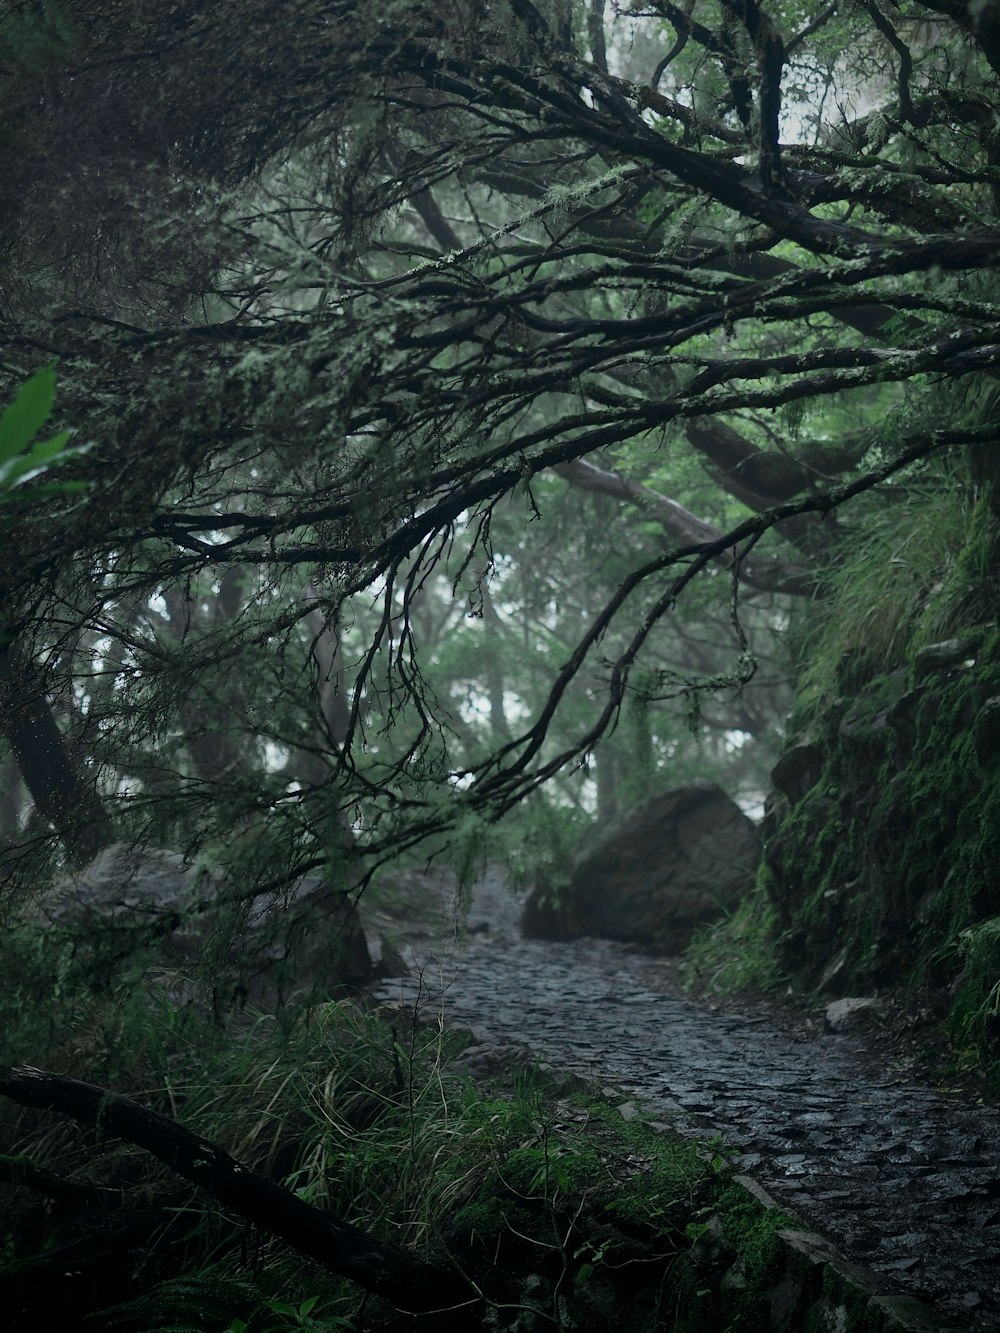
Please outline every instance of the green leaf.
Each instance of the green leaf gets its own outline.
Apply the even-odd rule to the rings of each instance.
[[[32,465],[46,464],[63,451],[71,436],[71,432],[66,430],[47,440],[37,442],[26,457]]]
[[[70,437],[68,432],[63,432],[47,441],[37,443],[30,453],[20,453],[0,464],[0,480],[5,487],[21,484],[45,469],[48,460],[54,458],[66,444]]]
[[[0,416],[0,461],[10,459],[22,452],[49,418],[55,399],[56,376],[53,368],[45,367],[34,374],[19,390],[13,402]]]
[[[28,482],[52,468],[88,452],[93,445],[66,446],[71,434],[66,430],[46,441],[37,443],[30,453],[20,455],[0,464],[0,491],[11,490]]]

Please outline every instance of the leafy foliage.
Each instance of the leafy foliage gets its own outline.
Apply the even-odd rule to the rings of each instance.
[[[982,383],[995,363],[993,119],[996,56],[990,26],[905,5],[897,18],[786,5],[756,26],[711,0],[693,10],[528,3],[464,6],[446,19],[416,0],[396,0],[362,21],[354,4],[296,0],[295,20],[265,4],[175,5],[61,4],[41,45],[17,38],[3,85],[11,132],[0,146],[11,182],[2,260],[8,376],[58,358],[63,407],[100,445],[71,474],[94,488],[84,508],[52,495],[45,521],[13,536],[4,595],[19,635],[122,830],[198,848],[243,822],[281,827],[286,864],[398,854],[470,815],[492,820],[551,782],[559,807],[609,804],[641,743],[653,757],[646,779],[735,764],[753,801],[787,702],[788,665],[774,639],[800,594],[815,595],[843,536],[832,511],[913,460],[990,441],[989,419],[937,420],[902,410],[916,381]],[[24,98],[17,70],[41,72],[43,96]]]
[[[997,611],[998,143],[1000,47],[990,7],[902,0],[894,7],[605,0],[295,1],[0,0],[0,395],[0,484],[5,558],[0,576],[0,821],[4,946],[18,977],[4,999],[9,1050],[128,1084],[130,1076],[305,1192],[425,1241],[464,1200],[469,1154],[488,1150],[551,1203],[589,1159],[502,1112],[453,1104],[413,1035],[332,1009],[298,1032],[221,1035],[151,1000],[138,978],[103,990],[20,919],[37,886],[113,838],[173,847],[247,885],[287,885],[308,868],[355,889],[393,858],[505,856],[517,875],[558,881],[588,825],[657,786],[720,775],[751,805],[760,800],[802,662],[810,661],[799,710],[813,706],[855,647],[887,667],[900,644]],[[253,1328],[347,1318],[341,1292],[317,1304],[299,1275],[225,1313]],[[84,1181],[99,1158],[127,1191],[166,1190],[131,1158],[54,1128],[34,1148]],[[993,1019],[992,943],[971,937],[973,1027]],[[184,1251],[182,1284],[162,1290],[161,1316],[183,1323],[199,1298]],[[85,430],[94,448],[45,432],[58,374],[60,417]],[[750,951],[771,936],[746,916],[731,927]],[[205,1216],[199,1238],[212,1252],[219,1220]]]
[[[55,397],[55,374],[50,368],[37,371],[20,389],[11,404],[0,416],[0,504],[16,499],[35,500],[45,495],[84,488],[86,483],[78,481],[35,485],[26,493],[19,489],[55,467],[85,454],[92,446],[88,444],[70,446],[71,431],[65,430],[46,440],[35,438],[50,417]]]

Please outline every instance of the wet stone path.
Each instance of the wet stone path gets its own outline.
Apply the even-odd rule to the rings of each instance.
[[[739,1171],[751,1176],[854,1262],[874,1271],[885,1290],[916,1296],[938,1313],[943,1327],[1000,1331],[1000,1112],[929,1088],[878,1065],[861,1037],[792,1032],[768,1018],[715,1007],[678,992],[673,967],[601,939],[558,944],[520,939],[514,898],[490,876],[474,893],[466,936],[413,939],[407,947],[411,977],[384,983],[378,997],[388,1003],[416,1004],[473,1033],[477,1044],[490,1052],[513,1046],[554,1067],[640,1099],[645,1115],[707,1138],[721,1135]]]

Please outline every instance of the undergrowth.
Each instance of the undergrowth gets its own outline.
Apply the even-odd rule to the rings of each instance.
[[[170,1003],[161,986],[134,974],[102,992],[72,993],[65,980],[47,979],[52,1021],[7,1034],[8,1047],[39,1065],[93,1079],[177,1119],[248,1165],[343,1220],[445,1266],[456,1264],[483,1294],[485,1329],[612,1327],[620,1318],[637,1331],[672,1327],[683,1310],[691,1328],[716,1305],[704,1297],[717,1260],[703,1249],[728,1178],[721,1151],[658,1135],[594,1099],[559,1100],[528,1071],[477,1089],[460,1070],[462,1038],[449,1034],[431,1012],[331,1002],[301,1012],[293,1022],[243,1014],[222,1025],[201,1008]],[[344,1333],[409,1329],[410,1319],[215,1207],[211,1200],[136,1148],[57,1116],[0,1105],[0,1157],[64,1187],[90,1192],[86,1209],[58,1203],[25,1187],[0,1186],[0,1292],[12,1331],[38,1327],[39,1317],[67,1333]],[[38,976],[12,988],[8,1016],[47,988]],[[756,1288],[738,1299],[766,1301]]]
[[[1000,850],[1000,772],[977,728],[1000,694],[1000,567],[995,509],[984,488],[971,485],[967,463],[958,458],[923,465],[868,515],[826,575],[825,595],[803,614],[793,639],[799,666],[796,697],[786,743],[812,755],[798,760],[789,753],[790,795],[777,794],[764,825],[765,850],[755,889],[729,919],[697,936],[688,953],[687,968],[691,984],[718,990],[795,986],[835,994],[906,991],[940,1017],[941,1035],[951,1042],[955,1061],[1000,1086],[997,1039],[1000,1034],[1000,914],[996,870]]]
[[[927,469],[927,475],[901,488],[892,503],[873,505],[851,532],[851,540],[839,544],[840,557],[827,571],[822,598],[803,616],[793,644],[798,664],[794,721],[800,727],[831,699],[858,688],[864,680],[899,666],[918,647],[947,637],[964,625],[976,623],[993,608],[988,589],[983,588],[982,545],[974,538],[978,520],[975,501],[967,488],[959,484],[951,468],[942,463]]]
[[[761,864],[752,890],[722,922],[699,929],[693,937],[684,957],[686,983],[690,989],[725,992],[753,989],[768,991],[788,983],[776,942],[780,934],[778,914],[767,892],[768,870]]]
[[[105,992],[68,985],[66,976],[24,975],[5,995],[6,1057],[97,1082],[187,1124],[243,1163],[277,1180],[304,1199],[375,1235],[421,1252],[439,1246],[441,1227],[473,1187],[489,1154],[489,1126],[465,1104],[465,1091],[444,1070],[462,1041],[402,1010],[367,1011],[349,1000],[317,1006],[288,1021],[240,1013],[223,1025],[197,1006],[179,1007],[133,973]],[[93,1305],[122,1303],[106,1300],[113,1293],[130,1297],[109,1327],[194,1327],[182,1308],[212,1292],[251,1330],[319,1326],[310,1299],[320,1294],[325,1328],[341,1327],[358,1303],[356,1290],[287,1255],[271,1240],[235,1225],[194,1189],[141,1151],[51,1114],[0,1106],[0,1154],[24,1159],[63,1182],[115,1192],[114,1213],[99,1218],[99,1230],[130,1235],[128,1257],[106,1281],[99,1276],[84,1284]],[[47,1275],[54,1301],[62,1284],[58,1260],[47,1271],[45,1253],[81,1244],[89,1219],[72,1216],[51,1218],[45,1200],[21,1190],[5,1201],[0,1281],[29,1303]],[[67,1319],[78,1302],[71,1282],[64,1294]],[[43,995],[48,1009],[43,1021],[30,1011]],[[207,1317],[199,1330],[231,1327]],[[21,937],[20,962],[28,957]]]

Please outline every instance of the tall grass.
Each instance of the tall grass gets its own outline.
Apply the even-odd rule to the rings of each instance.
[[[224,1026],[198,1007],[176,1008],[160,989],[134,976],[101,993],[45,974],[44,951],[26,951],[22,936],[19,962],[32,961],[41,975],[23,979],[22,1002],[7,1006],[5,1048],[26,1062],[111,1087],[177,1119],[242,1162],[368,1232],[418,1250],[438,1245],[440,1233],[491,1161],[488,1121],[466,1113],[464,1080],[448,1067],[460,1041],[411,1011],[367,1010],[347,1001],[319,1005],[286,1022],[243,1014]],[[123,1224],[138,1233],[113,1295],[118,1302],[179,1273],[191,1275],[208,1266],[217,1281],[247,1282],[247,1270],[268,1271],[258,1297],[306,1300],[318,1290],[338,1304],[337,1320],[357,1304],[357,1290],[321,1274],[262,1235],[252,1241],[261,1262],[248,1261],[246,1232],[206,1197],[140,1150],[57,1116],[0,1103],[0,1157],[24,1158],[67,1183],[100,1187],[113,1210],[106,1219],[81,1218],[68,1223],[72,1236]],[[22,1189],[0,1206],[0,1286],[64,1234],[66,1223],[49,1220],[47,1201]],[[195,1301],[197,1284],[182,1283],[166,1303]],[[46,1022],[35,1021],[30,1005],[44,996]],[[150,1306],[137,1326],[157,1329]]]
[[[893,494],[892,498],[855,515],[857,526],[838,547],[839,557],[825,574],[823,594],[805,616],[794,646],[801,668],[795,714],[804,720],[848,682],[853,684],[900,665],[912,649],[940,640],[986,615],[990,605],[975,552],[976,518],[974,498],[952,469],[942,465]]]

